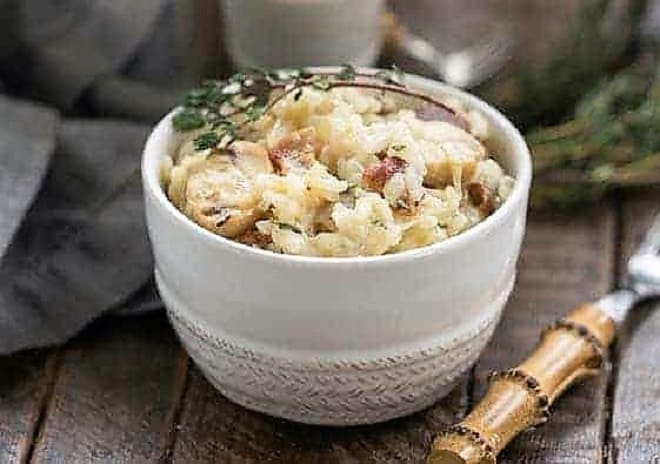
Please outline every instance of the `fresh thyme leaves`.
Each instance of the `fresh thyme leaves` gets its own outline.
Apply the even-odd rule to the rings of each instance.
[[[221,137],[217,133],[213,132],[207,132],[202,134],[201,134],[194,139],[193,143],[196,150],[203,150],[215,148],[221,142]]]
[[[393,91],[395,87],[403,89],[403,73],[397,68],[379,71],[375,75],[361,74],[350,64],[345,64],[337,72],[328,72],[314,73],[304,68],[292,70],[270,71],[256,66],[237,73],[225,80],[212,80],[204,82],[201,86],[188,92],[182,100],[183,109],[173,117],[173,126],[177,131],[184,132],[205,128],[207,130],[195,139],[195,147],[200,150],[216,147],[221,143],[230,143],[241,135],[241,130],[246,124],[255,122],[265,115],[278,100],[292,92],[295,102],[302,98],[304,87],[310,87],[324,92],[339,86],[351,86],[371,88],[388,88]],[[356,81],[358,76],[373,80],[368,84]],[[274,90],[281,90],[279,97],[271,98]],[[372,81],[382,81],[381,85]]]
[[[173,121],[174,128],[180,131],[189,131],[203,127],[205,123],[204,117],[198,112],[192,109],[185,109],[174,116]]]
[[[234,139],[239,133],[242,126],[248,122],[255,122],[264,115],[272,92],[275,88],[282,88],[287,81],[293,80],[297,86],[302,86],[297,80],[302,79],[315,78],[311,73],[298,71],[295,78],[288,76],[281,76],[280,73],[259,68],[250,68],[235,74],[224,81],[214,80],[205,82],[199,87],[188,92],[184,97],[182,102],[183,110],[173,118],[173,125],[176,130],[185,132],[205,127],[209,129],[209,133],[216,133],[220,140],[226,135]],[[327,86],[320,80],[315,84],[320,87]],[[206,146],[208,143],[201,142],[198,146]],[[211,136],[207,135],[206,140],[211,140]]]
[[[204,106],[204,104],[207,100],[212,89],[207,87],[200,87],[202,88],[195,89],[189,92],[185,97],[185,106],[195,108]]]
[[[534,129],[526,135],[533,153],[535,181],[532,197],[532,205],[570,208],[598,198],[609,190],[633,186],[660,184],[660,70],[653,64],[638,63],[599,84],[579,101],[571,120],[558,125]]]
[[[356,71],[354,67],[350,64],[345,64],[341,66],[341,70],[337,73],[336,77],[340,80],[345,81],[353,81],[356,76]]]
[[[245,113],[249,121],[254,122],[260,119],[263,115],[265,110],[264,106],[248,106],[250,107],[246,108]]]
[[[331,85],[329,77],[325,75],[316,75],[318,76],[314,76],[311,80],[311,85],[315,88],[319,90],[326,91],[330,89]]]

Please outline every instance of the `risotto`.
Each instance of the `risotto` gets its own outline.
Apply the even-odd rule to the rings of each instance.
[[[511,191],[514,181],[493,158],[487,147],[489,125],[480,115],[449,104],[453,111],[435,115],[432,108],[417,108],[383,91],[346,86],[322,89],[308,86],[282,95],[268,106],[266,111],[242,125],[240,133],[204,142],[209,133],[208,125],[181,134],[176,148],[163,162],[162,183],[171,202],[193,221],[212,232],[247,245],[286,254],[331,257],[369,256],[393,253],[429,245],[460,233],[482,221],[501,205]]]

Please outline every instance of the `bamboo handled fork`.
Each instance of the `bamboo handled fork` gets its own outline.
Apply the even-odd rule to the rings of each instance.
[[[478,404],[463,421],[446,429],[433,441],[427,464],[495,464],[498,453],[520,432],[548,421],[550,406],[568,387],[584,378],[598,373],[604,361],[606,351],[614,338],[617,328],[640,301],[660,297],[660,214],[659,211],[645,238],[627,263],[627,272],[623,287],[595,301],[580,305],[544,331],[537,346],[531,355],[517,367],[492,374],[488,391]]]

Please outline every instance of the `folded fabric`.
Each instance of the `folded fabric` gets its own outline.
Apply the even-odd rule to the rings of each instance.
[[[152,271],[152,261],[145,229],[139,171],[141,148],[148,132],[147,126],[115,121],[64,120],[57,128],[55,137],[48,138],[48,127],[53,135],[54,120],[49,112],[28,107],[31,113],[12,119],[13,128],[2,134],[0,178],[0,217],[2,221],[0,243],[6,243],[0,262],[0,354],[31,347],[50,345],[64,341],[101,313],[122,303],[148,281]],[[17,232],[13,232],[45,169],[53,145],[52,162],[36,199],[27,212]],[[156,300],[147,288],[142,306],[153,307]],[[39,118],[39,131],[35,132],[33,116]],[[7,128],[7,122],[0,121],[1,131]]]
[[[149,126],[117,121],[60,119],[57,110],[0,95],[0,354],[63,342],[100,314],[115,308],[126,314],[160,308],[160,301],[151,281],[152,263],[143,217],[139,170],[140,154]],[[217,17],[200,18],[200,11],[209,11],[207,0],[191,2],[171,0],[55,1],[33,0],[1,0],[6,36],[0,49],[0,89],[43,101],[68,113],[118,116],[153,121],[176,103],[178,91],[163,91],[149,85],[154,82],[168,87],[198,79],[199,68],[190,69],[186,46],[197,51],[200,20],[215,26]]]
[[[56,112],[43,106],[8,98],[0,97],[0,256],[3,255],[39,188],[54,148],[56,126],[58,117]]]
[[[63,1],[20,0],[20,27],[18,32],[23,43],[26,63],[16,70],[40,98],[62,108],[69,108],[86,88],[99,76],[114,73],[127,64],[140,44],[147,38],[164,7],[166,0],[120,0],[104,1],[70,0]]]

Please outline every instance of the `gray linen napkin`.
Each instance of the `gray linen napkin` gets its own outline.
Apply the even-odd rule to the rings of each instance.
[[[0,98],[0,257],[3,255],[39,188],[54,148],[57,113],[47,108],[29,103],[7,98]]]
[[[147,126],[115,121],[63,121],[57,130],[56,147],[50,168],[37,198],[16,233],[12,233],[12,225],[4,226],[5,218],[11,218],[14,225],[29,197],[16,188],[23,180],[38,177],[39,167],[31,171],[25,167],[49,157],[47,136],[34,133],[33,118],[27,116],[12,122],[15,126],[1,134],[3,141],[0,154],[2,161],[0,217],[4,219],[0,243],[9,243],[0,262],[0,354],[31,347],[48,345],[63,342],[104,311],[120,304],[147,282],[152,271],[152,261],[145,230],[139,172],[140,153],[148,130]],[[48,119],[48,111],[28,107],[34,116]],[[10,165],[4,162],[8,152],[23,162]],[[0,128],[4,129],[7,123],[0,120]],[[16,198],[19,204],[14,204],[9,198]]]
[[[20,0],[19,33],[25,48],[28,71],[24,77],[43,99],[61,108],[69,108],[83,91],[99,76],[113,73],[126,64],[138,47],[149,35],[165,4],[165,0],[108,0],[100,1],[78,0]]]
[[[98,315],[119,306],[124,314],[161,306],[149,278],[153,267],[144,227],[139,172],[140,152],[149,127],[119,121],[61,120],[56,110],[0,95],[0,354],[63,342]],[[174,22],[166,7],[174,0],[123,0],[101,1],[77,0],[2,0],[4,25],[11,24],[14,35],[4,39],[11,47],[0,48],[2,63],[0,73],[21,94],[34,96],[64,110],[71,109],[84,93],[92,90],[92,108],[99,114],[121,114],[128,117],[154,119],[173,103],[174,97],[137,81],[121,80],[126,71],[140,66],[140,55],[151,50],[150,41],[175,35]],[[158,60],[158,54],[149,53],[151,61]],[[158,69],[167,69],[172,58]],[[135,298],[128,298],[140,288]]]

